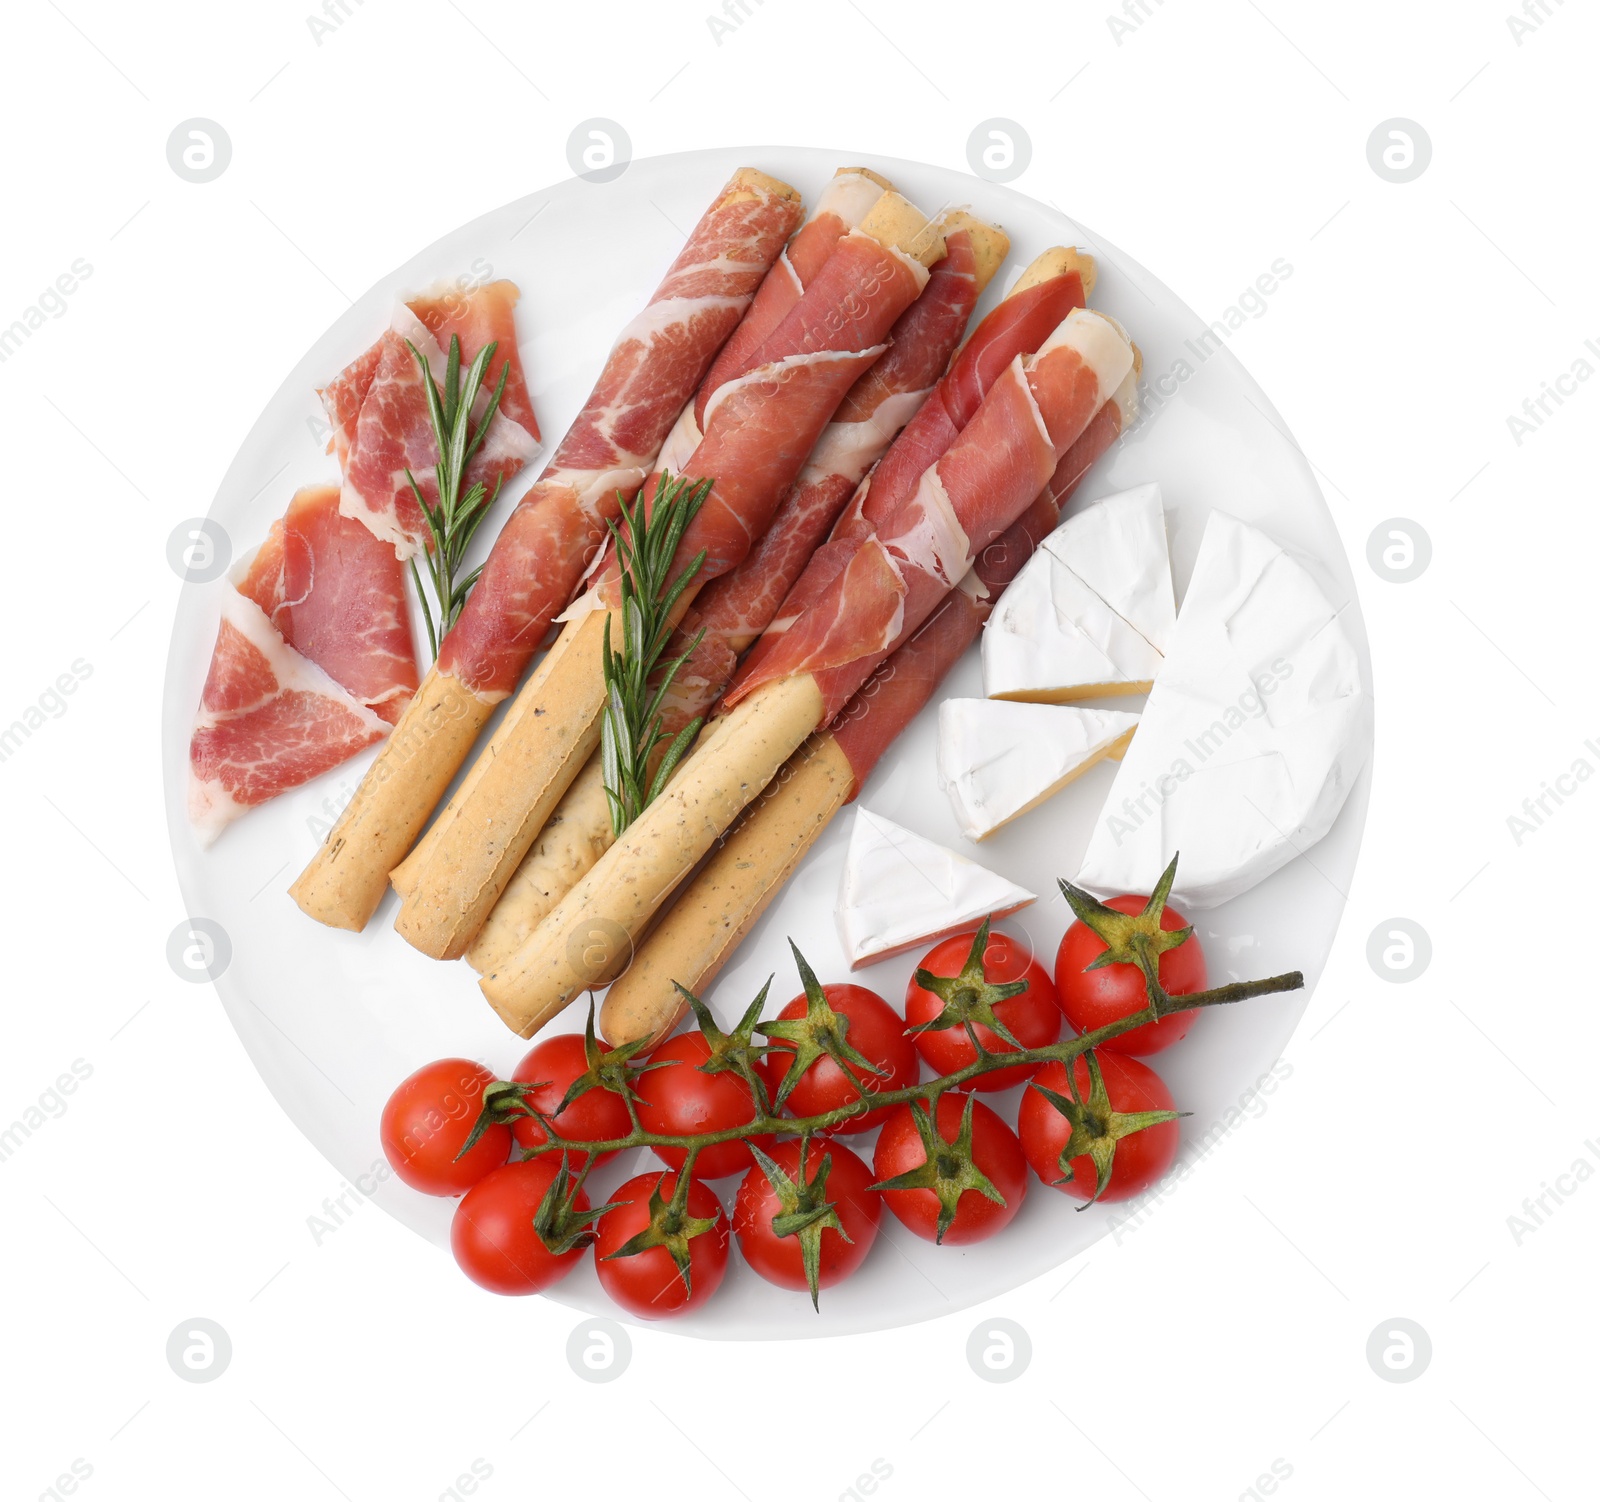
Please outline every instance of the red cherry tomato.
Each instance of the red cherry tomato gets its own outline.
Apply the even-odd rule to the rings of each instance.
[[[993,1006],[993,1012],[1025,1048],[1043,1047],[1056,1041],[1061,1031],[1061,1012],[1050,976],[1025,944],[1005,933],[991,932],[983,954],[982,979],[991,984],[1025,981],[1028,989]],[[936,1074],[949,1074],[971,1063],[977,1055],[963,1025],[912,1034],[915,1046]],[[959,977],[967,962],[977,931],[971,930],[942,941],[929,951],[918,967],[941,977]],[[914,1026],[937,1018],[947,1005],[941,997],[917,984],[914,974],[907,988],[906,1021]],[[1005,1090],[1033,1076],[1039,1065],[1023,1065],[995,1070],[975,1078],[962,1088],[985,1092]],[[994,1052],[1012,1051],[1012,1046],[981,1022],[974,1029],[985,1047]]]
[[[966,1245],[989,1238],[1011,1221],[1023,1203],[1028,1185],[1027,1164],[1015,1134],[993,1110],[974,1099],[971,1155],[975,1167],[986,1176],[1006,1202],[1001,1206],[973,1188],[960,1193],[954,1220],[943,1234],[942,1244]],[[880,1182],[924,1165],[929,1159],[910,1106],[895,1109],[879,1135],[874,1156],[874,1170]],[[881,1191],[887,1207],[910,1231],[929,1240],[939,1240],[937,1227],[941,1206],[936,1191],[930,1187]],[[956,1144],[968,1095],[946,1091],[939,1099],[936,1122],[938,1135],[947,1143]]]
[[[697,1067],[710,1057],[710,1047],[701,1033],[688,1032],[669,1039],[649,1054],[647,1063],[664,1067],[642,1069],[637,1084],[640,1123],[650,1131],[665,1134],[705,1133],[735,1127],[751,1120],[759,1110],[745,1079],[730,1071],[707,1075]],[[749,1168],[754,1161],[744,1141],[737,1139],[703,1148],[696,1158],[693,1177],[714,1180]],[[681,1167],[686,1155],[683,1148],[661,1146],[653,1151],[672,1168]],[[756,1074],[770,1082],[770,1070],[762,1060]],[[765,1150],[772,1138],[757,1139]]]
[[[1055,984],[1063,1014],[1080,1035],[1141,1010],[1148,1004],[1144,976],[1135,964],[1119,963],[1092,970],[1087,968],[1108,946],[1081,921],[1074,921],[1062,939],[1056,959]],[[1206,963],[1198,935],[1194,935],[1178,947],[1160,955],[1156,971],[1162,988],[1175,997],[1200,991],[1207,987]],[[1133,1030],[1101,1045],[1099,1050],[1129,1055],[1150,1055],[1161,1051],[1184,1038],[1197,1013],[1185,1010]],[[1144,910],[1148,898],[1125,894],[1111,899],[1104,904],[1118,912],[1134,915]],[[1169,903],[1162,912],[1161,929],[1171,931],[1186,927],[1187,919]]]
[[[880,1198],[869,1190],[874,1177],[864,1161],[840,1143],[812,1141],[806,1156],[806,1178],[813,1181],[825,1157],[831,1164],[820,1198],[832,1204],[845,1235],[829,1226],[820,1231],[818,1287],[827,1288],[845,1280],[862,1264],[876,1238],[881,1212]],[[805,1291],[808,1287],[799,1235],[779,1236],[772,1223],[787,1208],[759,1163],[747,1173],[736,1194],[733,1225],[745,1260],[760,1277],[781,1287]],[[769,1155],[798,1187],[801,1144],[792,1140],[775,1145]]]
[[[534,1227],[534,1218],[544,1194],[558,1174],[559,1162],[552,1156],[509,1163],[492,1171],[469,1191],[456,1209],[451,1228],[451,1247],[459,1267],[478,1285],[501,1295],[523,1295],[543,1291],[572,1271],[585,1253],[581,1246],[558,1256],[550,1252]],[[573,1199],[577,1209],[590,1208],[582,1190]]]
[[[851,1065],[863,1088],[872,1093],[899,1089],[916,1082],[920,1073],[918,1050],[906,1032],[906,1021],[877,993],[860,985],[841,983],[822,987],[830,1007],[848,1020],[846,1042],[887,1073],[879,1076]],[[822,1115],[849,1104],[858,1096],[849,1076],[832,1057],[823,1054],[806,1070],[787,1098],[786,1107],[797,1116]],[[855,1134],[878,1126],[892,1108],[882,1106],[830,1129],[837,1134]],[[793,1051],[788,1044],[775,1041],[773,1054],[766,1056],[775,1086],[782,1079]],[[785,1006],[778,1015],[780,1020],[797,1020],[807,1016],[807,999],[803,993]]]
[[[605,1214],[598,1223],[595,1249],[597,1274],[608,1295],[625,1309],[643,1319],[668,1318],[702,1306],[719,1287],[726,1272],[729,1249],[728,1220],[715,1194],[699,1180],[691,1180],[686,1209],[689,1217],[716,1221],[711,1229],[688,1240],[691,1288],[686,1291],[677,1265],[666,1247],[652,1247],[624,1258],[611,1256],[649,1225],[651,1192],[659,1182],[662,1199],[670,1201],[676,1184],[674,1173],[646,1173],[629,1180],[607,1197],[619,1206]]]
[[[1036,1089],[1025,1090],[1019,1109],[1019,1131],[1022,1149],[1031,1167],[1043,1182],[1072,1197],[1087,1201],[1093,1197],[1096,1181],[1095,1165],[1087,1154],[1071,1159],[1071,1176],[1064,1182],[1058,1159],[1073,1130],[1067,1118]],[[1177,1156],[1180,1134],[1177,1121],[1156,1124],[1121,1138],[1116,1144],[1110,1180],[1100,1203],[1131,1198],[1162,1179]],[[1097,1049],[1096,1053],[1112,1111],[1121,1114],[1175,1109],[1172,1095],[1155,1071],[1138,1060]],[[1034,1083],[1071,1098],[1065,1064],[1052,1061],[1039,1071]],[[1072,1062],[1081,1099],[1089,1101],[1091,1081],[1086,1060],[1082,1056]]]
[[[544,1082],[544,1087],[525,1096],[525,1103],[552,1117],[557,1135],[568,1139],[594,1141],[628,1136],[632,1126],[623,1097],[602,1088],[589,1089],[561,1113],[554,1115],[571,1083],[587,1071],[583,1034],[563,1034],[543,1039],[523,1058],[510,1078],[525,1083]],[[545,1127],[534,1117],[521,1116],[510,1125],[516,1141],[525,1148],[547,1141]],[[610,1045],[596,1040],[602,1054],[611,1052]],[[615,1156],[615,1151],[601,1154],[598,1161],[602,1163]],[[581,1157],[573,1155],[575,1169]]]
[[[441,1196],[459,1196],[507,1160],[512,1142],[510,1128],[499,1124],[489,1126],[469,1151],[457,1158],[480,1113],[484,1089],[495,1081],[489,1070],[471,1060],[451,1057],[425,1065],[401,1082],[384,1106],[380,1122],[380,1139],[385,1156],[401,1180],[421,1192]]]

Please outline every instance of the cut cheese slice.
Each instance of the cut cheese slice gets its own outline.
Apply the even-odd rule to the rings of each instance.
[[[1120,711],[978,699],[950,699],[940,703],[937,770],[964,836],[978,842],[1007,823],[1041,804],[1103,758],[1121,758],[1138,722],[1138,716]]]
[[[853,969],[976,925],[985,917],[999,917],[1034,901],[1035,895],[957,853],[858,807],[837,902],[837,920],[842,944]]]
[[[1150,483],[1109,497],[1074,516],[1046,538],[1003,595],[982,635],[985,692],[992,698],[1059,704],[1075,700],[1147,692],[1160,667],[1163,653],[1171,637],[1175,615],[1169,556],[1159,487]]]
[[[1172,856],[1179,855],[1173,901],[1206,908],[1230,900],[1288,863],[1327,833],[1369,754],[1372,708],[1356,650],[1337,611],[1307,569],[1272,538],[1224,513],[1212,512],[1164,664],[1151,692],[1140,729],[1118,773],[1086,852],[1078,881],[1099,892],[1149,892]]]

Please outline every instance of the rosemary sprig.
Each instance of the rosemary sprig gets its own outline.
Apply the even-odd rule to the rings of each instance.
[[[436,472],[438,503],[430,507],[409,467],[405,474],[428,527],[431,541],[425,560],[433,605],[415,557],[410,562],[433,655],[455,621],[481,570],[481,566],[459,580],[455,578],[472,538],[500,491],[498,479],[492,492],[477,480],[462,494],[464,474],[500,405],[510,363],[504,366],[481,420],[473,427],[471,413],[498,343],[490,342],[478,354],[462,379],[460,338],[451,335],[442,394],[424,357],[408,339],[407,345],[420,367],[439,458]]]
[[[643,496],[621,507],[621,525],[608,521],[619,561],[622,635],[620,651],[612,648],[610,616],[605,623],[603,666],[606,700],[601,729],[602,774],[615,834],[620,835],[663,788],[702,726],[699,716],[672,738],[662,727],[662,704],[678,671],[705,634],[698,632],[684,652],[663,664],[660,658],[674,631],[673,608],[706,559],[703,549],[671,580],[667,576],[684,532],[712,489],[713,481],[663,478],[648,509]],[[662,742],[671,739],[652,776],[651,764]]]

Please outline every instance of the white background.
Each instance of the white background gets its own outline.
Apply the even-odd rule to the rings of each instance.
[[[83,1497],[442,1498],[504,1494],[637,1495],[647,1466],[691,1496],[833,1502],[878,1462],[877,1497],[1040,1489],[1157,1501],[1245,1497],[1278,1461],[1277,1497],[1589,1496],[1593,1235],[1600,1209],[1588,852],[1600,791],[1587,781],[1518,843],[1506,820],[1580,758],[1600,769],[1589,644],[1596,537],[1587,385],[1518,442],[1506,420],[1600,341],[1592,278],[1592,14],[1560,1],[1518,41],[1496,3],[1312,6],[1281,0],[1130,0],[1138,25],[1113,36],[1102,0],[947,14],[890,0],[757,1],[718,44],[703,1],[549,11],[493,0],[359,5],[318,45],[301,1],[238,7],[19,0],[5,8],[6,231],[0,239],[0,327],[81,257],[93,271],[0,370],[10,548],[5,723],[81,658],[93,675],[1,768],[9,945],[0,1125],[22,1116],[77,1059],[89,1077],[0,1166],[6,1218],[0,1471],[6,1497],[45,1498],[77,1461]],[[570,1311],[477,1293],[425,1242],[351,1196],[332,1235],[307,1226],[344,1187],[261,1086],[209,990],[174,978],[164,944],[181,916],[159,805],[158,688],[178,586],[164,553],[173,526],[204,511],[234,448],[285,371],[354,294],[464,219],[567,174],[566,137],[592,115],[622,121],[639,156],[734,141],[801,141],[960,165],[977,122],[1004,115],[1031,135],[1033,161],[1016,185],[1107,235],[1211,319],[1281,256],[1295,272],[1232,342],[1315,464],[1353,560],[1371,635],[1379,710],[1373,811],[1338,950],[1286,1061],[1290,1078],[1138,1226],[988,1308],[883,1336],[767,1347],[707,1345],[634,1329],[632,1366],[610,1386],[578,1381],[564,1359]],[[1012,1384],[980,1382],[964,1354],[979,1315],[1016,1320],[1032,1337],[1032,1366]],[[212,184],[182,182],[165,160],[172,127],[200,115],[227,128],[234,160]],[[200,1316],[227,1329],[233,1361],[212,1384],[180,1383],[164,1356],[169,1331]],[[1427,529],[1434,561],[1415,583],[1389,584],[1364,563],[1368,534],[1394,516]],[[1366,962],[1367,935],[1401,915],[1432,936],[1432,966],[1408,985],[1385,984]],[[1422,123],[1435,154],[1421,178],[1396,186],[1367,165],[1368,135],[1396,115]],[[1369,1334],[1399,1316],[1429,1332],[1432,1363],[1409,1384],[1380,1381],[1365,1356]]]

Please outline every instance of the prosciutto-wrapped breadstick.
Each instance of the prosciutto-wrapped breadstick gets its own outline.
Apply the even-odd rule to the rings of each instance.
[[[387,890],[389,873],[411,847],[497,704],[511,692],[577,585],[618,507],[647,477],[670,427],[744,312],[802,213],[798,192],[753,168],[738,170],[703,216],[645,309],[620,334],[591,393],[538,482],[525,494],[496,540],[484,570],[416,696],[321,849],[290,890],[306,913],[329,926],[361,930]]]
[[[1010,247],[1004,233],[959,210],[942,217],[946,255],[931,268],[927,285],[890,331],[888,352],[852,386],[760,540],[740,564],[705,587],[687,614],[667,655],[678,656],[703,632],[698,646],[676,676],[663,708],[663,728],[670,737],[705,713],[731,679],[740,654],[763,629],[864,475],[929,394],[948,363],[976,303]],[[557,900],[594,864],[614,840],[613,823],[597,752],[560,800],[465,955],[479,972],[492,969],[525,941]],[[782,257],[757,298],[757,308],[780,274],[792,278]],[[821,217],[820,208],[785,253],[793,256]],[[403,866],[393,879],[402,892],[410,877]],[[727,355],[726,348],[705,384],[714,380]]]
[[[1057,466],[1056,473],[1021,518],[980,556],[971,572],[917,632],[883,662],[826,731],[813,736],[789,761],[678,895],[605,996],[600,1015],[602,1031],[610,1042],[666,1035],[688,1007],[673,982],[702,995],[837,813],[858,796],[885,750],[934,696],[943,679],[974,643],[1000,595],[1059,520],[1060,510],[1088,471],[1131,422],[1137,410],[1137,359],[1134,368]]]
[[[712,725],[669,785],[549,915],[515,957],[480,982],[491,1003],[512,1028],[527,1036],[609,968],[619,947],[635,942],[663,901],[811,732],[832,720],[890,652],[917,630],[980,554],[1020,516],[1053,475],[1059,462],[1132,368],[1133,350],[1122,330],[1102,316],[1079,308],[1069,315],[1029,360],[1016,359],[994,385],[960,436],[874,538],[864,541],[822,596],[806,611],[753,673],[742,673],[728,697],[730,711]],[[598,928],[612,937],[609,953],[583,939]]]
[[[719,388],[707,405],[705,435],[682,471],[686,479],[715,481],[684,535],[668,577],[703,552],[702,566],[678,604],[684,609],[698,588],[734,567],[766,528],[780,500],[851,384],[885,352],[885,335],[928,280],[927,265],[942,254],[942,241],[912,204],[893,192],[884,194],[861,226],[842,237],[820,273],[759,350],[754,368]],[[545,662],[522,689],[453,804],[453,813],[437,839],[430,838],[423,867],[409,870],[396,930],[419,950],[439,958],[459,958],[473,940],[548,817],[598,744],[606,690],[601,658],[607,623],[619,609],[615,572],[591,592],[590,606],[573,615]],[[619,613],[611,640],[622,640]]]

